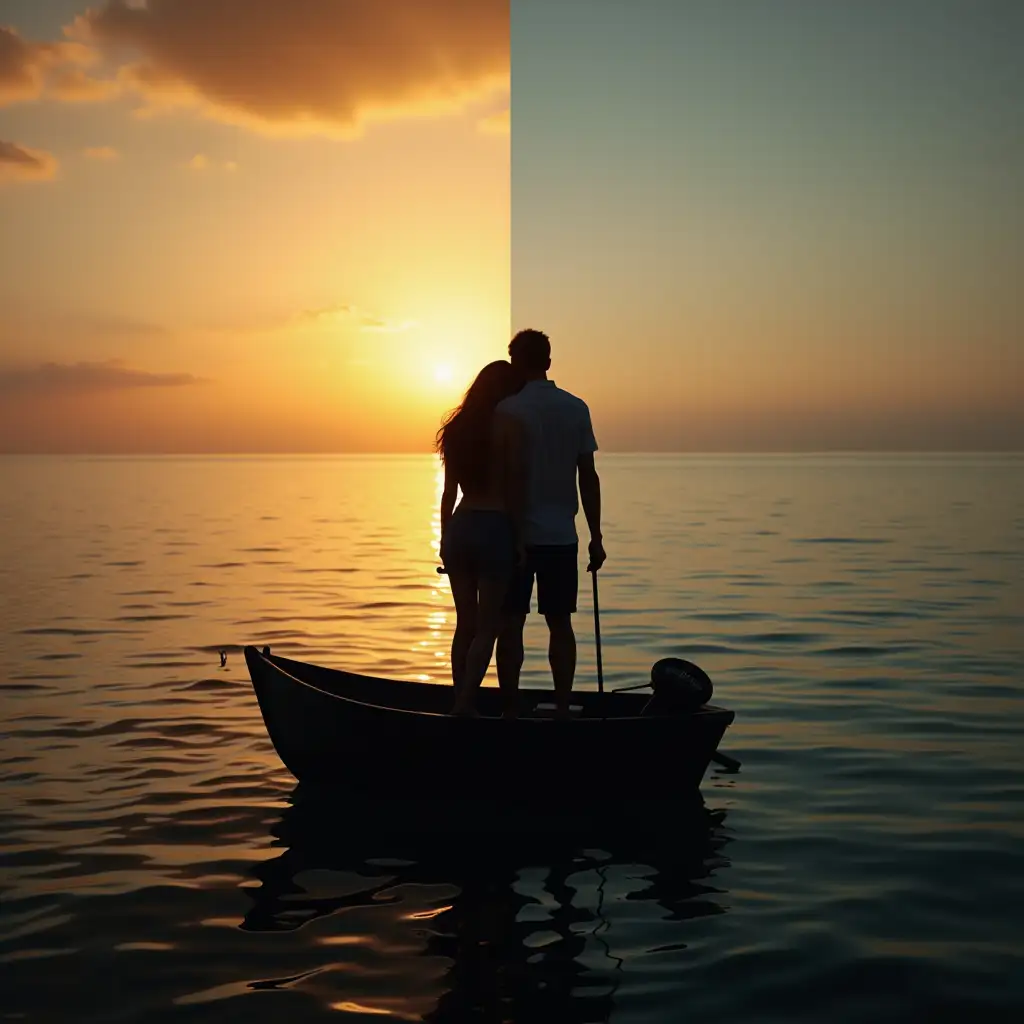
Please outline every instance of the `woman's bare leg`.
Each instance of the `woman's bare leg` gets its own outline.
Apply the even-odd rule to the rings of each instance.
[[[477,581],[474,574],[463,572],[449,572],[449,579],[456,610],[456,626],[453,636],[451,650],[451,668],[456,694],[460,693],[465,673],[467,655],[477,629]]]
[[[493,655],[495,642],[502,622],[501,611],[508,585],[508,579],[480,579],[479,584],[475,634],[466,655],[464,677],[455,708],[461,713],[473,712],[477,693]]]

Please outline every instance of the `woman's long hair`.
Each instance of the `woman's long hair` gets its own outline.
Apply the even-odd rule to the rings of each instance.
[[[500,401],[521,389],[523,383],[508,361],[499,360],[488,364],[481,370],[466,392],[460,405],[446,416],[436,436],[435,448],[448,468],[453,471],[461,486],[482,486],[486,484],[491,453],[491,427],[495,408]]]

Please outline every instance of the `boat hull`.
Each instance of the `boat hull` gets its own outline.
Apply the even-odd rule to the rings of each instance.
[[[594,802],[598,804],[694,792],[734,715],[726,709],[708,706],[682,716],[644,717],[641,713],[649,695],[573,693],[573,702],[581,711],[569,722],[534,716],[536,705],[553,700],[552,690],[522,690],[522,717],[509,720],[497,716],[499,693],[485,689],[480,694],[481,719],[447,716],[453,693],[449,687],[374,678],[295,662],[246,647],[245,656],[267,731],[282,762],[304,787],[417,801],[447,794],[463,799],[485,798],[536,809],[539,803]]]

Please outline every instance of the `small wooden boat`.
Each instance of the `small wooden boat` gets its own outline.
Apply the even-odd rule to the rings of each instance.
[[[650,714],[651,694],[573,691],[573,717],[566,721],[546,716],[542,705],[553,703],[552,690],[522,688],[520,718],[501,719],[499,690],[482,687],[478,701],[480,719],[448,716],[453,697],[452,687],[371,677],[289,660],[249,646],[243,650],[266,728],[281,761],[304,786],[326,786],[353,796],[360,794],[419,800],[454,794],[522,804],[579,802],[591,794],[602,804],[694,794],[735,713],[709,704],[685,714]]]

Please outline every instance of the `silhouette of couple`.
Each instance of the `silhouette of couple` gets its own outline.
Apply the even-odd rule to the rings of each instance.
[[[600,569],[606,557],[602,542],[600,484],[594,461],[597,446],[587,405],[548,379],[552,353],[547,335],[533,329],[519,332],[508,346],[510,361],[495,361],[482,368],[458,407],[445,418],[435,444],[446,469],[441,507],[441,559],[448,573],[457,617],[450,658],[456,694],[452,714],[475,715],[477,694],[497,644],[497,670],[505,717],[517,715],[519,678],[524,656],[523,632],[536,577],[539,610],[549,627],[549,660],[553,678],[557,716],[567,717],[576,664],[576,645],[571,616],[576,611],[578,587],[577,486],[590,533],[588,572]],[[460,487],[463,499],[455,506]]]

